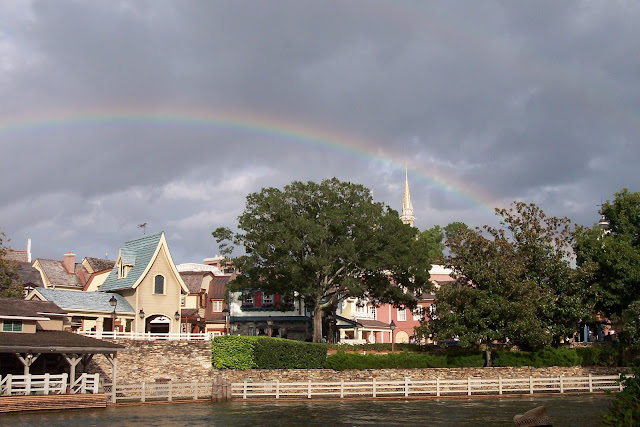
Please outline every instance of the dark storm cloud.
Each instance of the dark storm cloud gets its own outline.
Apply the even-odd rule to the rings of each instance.
[[[374,188],[376,198],[400,209],[403,174],[396,165],[406,158],[419,228],[460,220],[476,226],[494,220],[458,193],[485,194],[484,204],[504,205],[515,199],[539,203],[547,212],[590,225],[597,217],[597,204],[626,185],[635,191],[639,158],[640,48],[637,36],[640,6],[626,2],[408,2],[354,1],[299,2],[294,0],[269,2],[196,1],[160,2],[11,1],[0,6],[0,226],[18,245],[31,236],[37,256],[55,256],[72,249],[80,256],[114,254],[123,241],[136,236],[138,222],[166,231],[178,261],[197,261],[216,252],[209,232],[218,225],[232,225],[243,207],[245,194],[265,186],[283,186],[293,180],[316,180],[335,176]],[[11,128],[11,122],[60,112],[109,111],[124,108],[143,111],[225,111],[267,118],[338,136],[335,142],[364,141],[376,160],[267,133],[154,121],[111,121]],[[462,184],[446,190],[426,179],[432,171]]]

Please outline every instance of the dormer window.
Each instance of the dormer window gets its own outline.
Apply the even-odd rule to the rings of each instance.
[[[121,262],[119,265],[118,276],[119,279],[127,278],[126,277],[131,268],[131,266],[125,264],[125,263]]]

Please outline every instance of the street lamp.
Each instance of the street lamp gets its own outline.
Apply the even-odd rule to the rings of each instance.
[[[179,312],[177,310],[174,315],[174,319],[177,321],[179,321],[181,317]]]
[[[389,326],[391,330],[391,342],[392,346],[391,347],[391,351],[394,352],[394,330],[396,329],[396,325],[392,319]]]
[[[145,317],[145,313],[142,308],[141,310],[140,308],[139,315],[140,319],[144,319]]]
[[[222,311],[223,315],[225,319],[225,323],[224,330],[225,334],[228,334],[227,329],[228,321],[230,312],[228,307],[225,307]]]
[[[112,332],[116,333],[115,332],[115,326],[116,312],[117,300],[114,295],[112,295],[109,301],[109,304],[113,307],[112,318]]]

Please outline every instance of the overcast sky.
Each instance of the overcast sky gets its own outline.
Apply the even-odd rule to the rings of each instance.
[[[218,253],[211,231],[220,226],[235,227],[247,194],[265,187],[333,177],[365,185],[374,191],[375,199],[401,210],[405,161],[419,230],[460,220],[472,226],[496,223],[491,209],[518,200],[537,203],[547,214],[572,218],[572,222],[592,226],[598,219],[598,204],[624,187],[639,192],[640,130],[640,3],[633,1],[296,1],[4,1],[0,2],[0,229],[10,238],[9,247],[23,250],[31,237],[33,257],[61,259],[64,252],[115,259],[122,243],[143,234],[138,225],[147,222],[147,233],[165,231],[175,262],[199,262]]]

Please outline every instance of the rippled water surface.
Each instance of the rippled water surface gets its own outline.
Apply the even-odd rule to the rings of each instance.
[[[404,401],[400,400],[318,401],[201,403],[142,405],[89,410],[45,411],[38,413],[0,415],[0,425],[15,426],[181,426],[320,426],[325,425],[370,426],[374,425],[387,426],[425,425],[446,426],[513,426],[513,416],[544,404],[554,426],[575,426],[586,427],[599,425],[601,415],[610,404],[611,398],[601,395],[579,396],[568,396],[509,398],[437,399]]]

